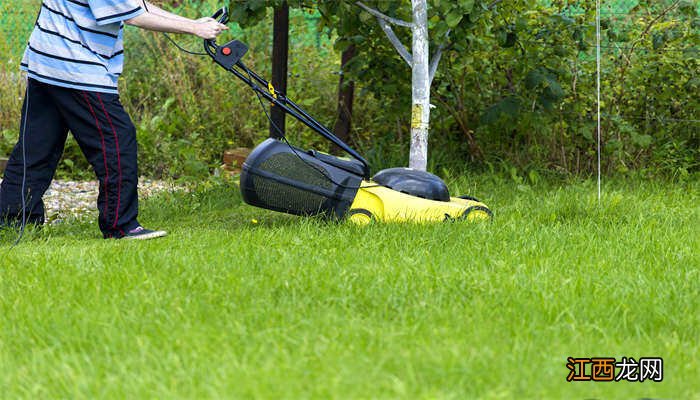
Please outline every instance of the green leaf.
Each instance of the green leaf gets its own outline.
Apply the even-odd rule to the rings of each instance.
[[[453,28],[459,25],[464,16],[464,14],[463,14],[458,11],[451,11],[446,17],[445,21],[450,28]]]
[[[533,185],[537,185],[537,183],[541,180],[539,175],[536,170],[533,169],[528,172],[528,178],[531,184]]]
[[[362,12],[359,14],[360,20],[363,24],[366,24],[370,23],[373,18],[374,17],[370,14],[366,12]]]
[[[559,100],[565,96],[565,92],[555,77],[548,76],[546,80],[547,86],[545,93],[547,96],[554,100]]]
[[[582,39],[584,38],[582,30],[580,28],[576,28],[573,33],[572,36],[572,38],[576,41],[584,40]]]
[[[684,15],[689,17],[697,15],[698,10],[697,8],[697,4],[694,4],[694,2],[690,0],[681,0],[679,5],[679,9]]]
[[[580,130],[581,135],[587,140],[590,142],[594,142],[594,133],[596,130],[596,125],[591,123],[589,123],[584,125],[584,128]]]
[[[506,116],[512,118],[516,117],[520,113],[521,104],[520,99],[513,97],[508,97],[488,108],[482,116],[481,121],[486,124],[491,124],[499,120],[502,116]]]
[[[665,43],[665,35],[662,33],[658,33],[653,35],[653,37],[652,41],[654,50],[657,50],[663,47]]]
[[[460,7],[461,7],[463,12],[465,13],[469,13],[473,10],[474,6],[474,0],[460,0],[459,3]]]
[[[652,136],[651,136],[647,134],[639,134],[633,133],[631,138],[633,143],[638,146],[644,148],[648,147],[652,144],[653,140]]]
[[[549,112],[553,111],[555,102],[555,100],[548,96],[543,94],[538,97],[538,100],[545,110]]]
[[[525,86],[528,90],[532,90],[539,86],[544,82],[546,79],[539,68],[529,72],[526,76],[525,81]]]
[[[517,33],[513,31],[511,31],[507,33],[505,42],[502,46],[505,48],[509,48],[514,46],[516,42],[517,38]]]

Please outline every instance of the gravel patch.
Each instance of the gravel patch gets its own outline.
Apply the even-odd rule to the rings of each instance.
[[[46,220],[50,223],[56,223],[61,222],[67,219],[76,219],[97,218],[98,211],[96,203],[98,195],[98,181],[78,181],[54,180],[49,188],[43,197],[46,213]],[[182,189],[164,181],[144,179],[139,179],[139,198],[142,199],[163,192],[170,192]]]

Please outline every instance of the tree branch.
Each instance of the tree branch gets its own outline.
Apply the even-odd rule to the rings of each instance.
[[[411,28],[413,27],[413,23],[409,22],[399,19],[390,17],[384,14],[377,10],[367,6],[360,1],[357,1],[355,4],[362,8],[366,11],[379,19],[395,25]]]
[[[436,72],[442,56],[444,47],[441,45],[436,52],[432,57],[431,63],[429,69],[429,85],[432,85]]]
[[[429,69],[429,80],[431,86],[435,76],[437,69],[441,60],[442,54],[446,47],[445,43],[442,43],[438,48],[431,58],[431,63]],[[449,28],[445,35],[445,40],[449,39],[449,36],[451,32]]]
[[[655,18],[650,22],[648,24],[643,32],[640,36],[632,45],[629,51],[628,61],[631,56],[635,50],[636,46],[641,43],[644,38],[650,31],[653,26],[675,8],[680,4],[680,0],[676,0],[676,1],[665,9]]]
[[[487,10],[488,8],[489,10],[493,8],[497,5],[503,1],[504,0],[495,0],[487,6]]]
[[[413,65],[413,60],[412,56],[407,49],[401,42],[394,32],[390,25],[384,20],[377,16],[377,20],[380,26],[387,36],[389,40],[401,56],[406,62],[410,67],[414,66]]]

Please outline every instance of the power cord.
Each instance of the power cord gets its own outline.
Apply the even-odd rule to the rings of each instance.
[[[23,123],[22,136],[22,148],[23,170],[23,175],[21,188],[22,206],[22,221],[19,235],[16,241],[13,245],[13,247],[19,243],[23,237],[27,221],[26,205],[29,194],[25,195],[26,187],[27,168],[26,151],[26,134],[27,122],[29,118],[29,105],[30,101],[29,88],[29,83],[27,80],[27,85],[25,97],[26,101],[25,110],[25,119]]]
[[[163,36],[178,49],[183,52],[191,55],[200,56],[205,56],[208,54],[201,52],[191,51],[182,47],[173,39],[166,33],[162,32]],[[143,0],[143,2],[144,8],[146,12],[150,12],[147,5],[147,1]]]
[[[22,159],[23,171],[21,187],[21,202],[22,206],[21,211],[22,217],[18,237],[10,248],[10,251],[17,246],[22,240],[27,222],[26,207],[28,194],[25,198],[27,170],[26,151],[26,133],[27,121],[29,118],[29,105],[30,101],[29,86],[28,80],[25,95],[25,101],[24,120],[22,123],[22,129],[20,134],[20,138],[22,151]]]
[[[327,172],[323,170],[319,167],[305,160],[289,142],[287,139],[285,134],[271,118],[266,108],[258,91],[254,90],[259,102],[260,106],[271,125],[273,127],[280,137],[295,155],[305,164],[320,173],[327,180],[337,186],[347,189],[355,190],[358,187],[343,184],[336,181],[329,176]],[[382,185],[376,184],[363,187],[366,188],[377,187]],[[249,70],[246,68],[250,80],[252,80]]]
[[[182,47],[166,33],[162,34],[177,48],[181,51],[188,54],[198,56],[206,56],[207,54],[202,52],[198,52],[190,51]]]

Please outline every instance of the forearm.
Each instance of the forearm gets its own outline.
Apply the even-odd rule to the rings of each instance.
[[[144,29],[154,31],[170,33],[179,33],[192,34],[207,40],[214,39],[223,31],[229,28],[211,18],[202,18],[198,20],[192,20],[187,18],[181,17],[163,10],[151,4],[144,0],[142,0],[145,8],[150,12],[146,12],[124,22],[131,25]]]
[[[154,31],[172,33],[185,33],[190,34],[194,33],[194,26],[196,22],[186,19],[177,20],[156,14],[152,12],[147,12],[129,20],[125,21],[127,25],[132,25],[144,29]]]
[[[147,1],[143,1],[149,13],[151,13],[163,17],[172,19],[184,22],[193,22],[192,20],[167,11]]]

